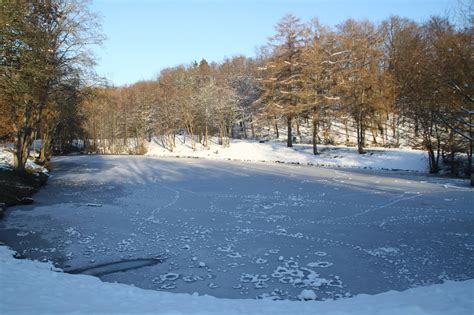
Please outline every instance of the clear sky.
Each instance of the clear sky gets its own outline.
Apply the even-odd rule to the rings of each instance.
[[[334,26],[348,18],[363,19],[379,22],[392,15],[398,15],[420,21],[424,21],[432,15],[449,15],[455,8],[457,0],[252,0],[94,0],[91,9],[102,17],[103,32],[107,38],[103,46],[94,50],[98,60],[97,70],[98,74],[107,78],[115,85],[131,84],[139,80],[156,78],[161,69],[203,59],[219,62],[228,57],[238,55],[255,56],[256,48],[267,43],[268,38],[274,34],[274,26],[283,15],[291,13],[306,21],[316,16],[324,24]]]

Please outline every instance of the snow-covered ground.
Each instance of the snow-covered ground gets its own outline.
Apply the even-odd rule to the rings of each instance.
[[[94,277],[82,275],[70,275],[55,271],[55,267],[48,263],[26,260],[19,260],[12,257],[14,252],[0,245],[0,280],[2,293],[0,299],[0,314],[51,314],[55,313],[66,314],[123,314],[127,313],[172,314],[247,314],[312,314],[341,315],[345,314],[358,315],[384,314],[437,315],[461,315],[472,314],[474,307],[474,300],[473,296],[474,280],[459,282],[447,282],[442,284],[416,288],[401,292],[392,291],[376,295],[360,295],[350,299],[320,302],[312,301],[305,302],[241,300],[219,299],[208,296],[202,296],[151,291],[116,283],[105,283]]]
[[[57,274],[45,276],[66,282],[74,278],[75,288],[49,295],[45,285],[31,303],[47,313],[49,309],[40,300],[63,307],[75,297],[82,297],[83,313],[91,310],[116,312],[119,305],[126,313],[140,303],[168,311],[186,312],[190,310],[219,313],[223,310],[244,313],[313,313],[317,310],[369,313],[400,314],[463,312],[469,306],[469,289],[473,281],[453,283],[398,293],[346,298],[363,294],[376,294],[394,290],[405,290],[452,280],[474,279],[473,193],[465,181],[428,177],[418,174],[349,169],[342,169],[211,160],[174,159],[134,156],[73,156],[54,158],[53,175],[46,187],[37,194],[33,205],[11,208],[0,225],[0,239],[27,258],[52,261],[66,271],[98,275],[103,281],[130,284],[146,289],[191,294],[197,292],[234,301],[146,291],[119,285],[103,284],[93,278]],[[1,287],[9,294],[4,305],[21,310],[30,281],[26,278],[24,285],[20,282]],[[238,299],[274,299],[293,300],[315,297],[326,302],[242,301]],[[122,292],[119,296],[101,297],[99,290],[108,295],[112,291]],[[127,295],[137,301],[132,306],[126,305]],[[386,305],[387,312],[379,312],[378,303]],[[137,311],[156,312],[144,306]],[[22,298],[15,304],[14,296]],[[72,296],[58,298],[59,294]]]
[[[211,138],[208,148],[199,143],[195,145],[196,150],[192,149],[190,137],[176,136],[176,147],[171,151],[168,146],[164,147],[159,138],[153,138],[151,142],[145,142],[147,146],[147,156],[166,157],[202,158],[220,160],[229,160],[251,162],[268,162],[335,167],[387,170],[400,170],[426,173],[428,169],[428,159],[425,151],[402,148],[395,149],[376,147],[369,147],[366,154],[358,154],[356,147],[325,145],[318,145],[319,155],[313,155],[312,144],[294,144],[294,148],[286,148],[286,142],[278,141],[268,141],[263,143],[253,140],[244,140],[232,139],[230,145],[225,147],[218,144],[216,138]],[[6,167],[13,164],[13,156],[10,147],[0,147],[0,167]],[[38,171],[46,171],[46,169],[34,163],[32,159],[29,159],[26,167]]]
[[[0,168],[10,168],[13,164],[13,155],[11,149],[6,147],[1,147],[0,145]],[[36,164],[32,158],[28,159],[26,164],[26,168],[33,171],[38,172],[48,173],[48,170],[44,167],[37,164]]]
[[[285,142],[270,141],[262,143],[252,140],[242,140],[232,139],[230,146],[226,147],[218,145],[215,138],[210,141],[209,147],[205,147],[198,143],[196,145],[196,151],[192,149],[190,137],[177,136],[176,147],[171,151],[163,145],[156,137],[148,145],[147,155],[162,157],[192,157],[212,159],[263,162],[296,163],[304,165],[312,165],[336,167],[344,167],[393,170],[404,170],[422,172],[428,172],[428,162],[426,152],[420,150],[379,148],[375,147],[368,148],[366,154],[358,154],[356,147],[318,145],[319,155],[314,156],[312,145],[304,144],[295,144],[293,148],[287,148]]]

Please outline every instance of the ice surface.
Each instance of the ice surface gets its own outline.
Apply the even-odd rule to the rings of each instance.
[[[460,181],[397,173],[239,162],[123,156],[77,156],[56,158],[53,162],[54,172],[47,186],[36,195],[34,205],[11,208],[0,225],[0,237],[25,257],[52,261],[66,270],[74,270],[121,261],[158,258],[163,259],[162,263],[131,270],[121,270],[101,276],[104,281],[131,284],[141,288],[174,292],[207,294],[227,298],[260,298],[297,300],[302,290],[313,290],[319,299],[337,299],[363,293],[372,294],[453,280],[466,280],[474,277],[473,246],[474,242],[472,205],[474,201],[474,193]],[[86,204],[98,204],[102,207],[91,207]]]

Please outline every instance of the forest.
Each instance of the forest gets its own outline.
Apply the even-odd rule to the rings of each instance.
[[[318,154],[318,143],[333,143],[331,124],[336,121],[344,126],[346,145],[356,146],[361,155],[369,145],[396,147],[402,145],[427,150],[430,173],[438,173],[442,162],[453,162],[460,157],[466,161],[466,176],[472,172],[474,96],[473,91],[473,50],[474,20],[470,17],[456,23],[445,17],[435,16],[422,23],[395,16],[377,24],[367,20],[346,20],[333,27],[323,25],[315,18],[308,22],[287,14],[275,26],[275,32],[255,57],[235,56],[218,63],[201,60],[161,70],[157,78],[115,88],[93,74],[94,59],[89,48],[104,41],[98,20],[87,8],[87,2],[71,2],[38,0],[26,1],[1,0],[0,5],[0,141],[13,143],[15,169],[23,173],[34,140],[42,140],[38,162],[47,164],[54,153],[65,153],[80,149],[84,152],[108,154],[145,154],[147,141],[157,137],[170,151],[176,146],[176,135],[185,135],[193,145],[200,143],[206,147],[211,137],[216,137],[222,146],[229,146],[231,138],[263,139],[262,130],[271,130],[274,139],[285,137],[288,148],[300,139],[300,126],[311,128],[313,153]],[[355,142],[348,136],[356,134]]]

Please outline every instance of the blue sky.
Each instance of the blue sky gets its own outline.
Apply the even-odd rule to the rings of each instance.
[[[447,15],[455,9],[456,0],[288,0],[153,0],[94,0],[91,9],[102,17],[103,31],[107,39],[102,47],[94,49],[98,62],[96,69],[99,75],[107,77],[114,85],[130,84],[139,80],[156,78],[160,70],[164,68],[205,58],[209,61],[221,61],[226,57],[238,55],[255,56],[256,47],[266,44],[268,38],[274,34],[274,26],[283,15],[291,13],[306,21],[316,16],[325,25],[336,25],[348,18],[362,19],[366,18],[378,23],[391,15],[398,15],[421,21],[428,19],[430,15]]]

